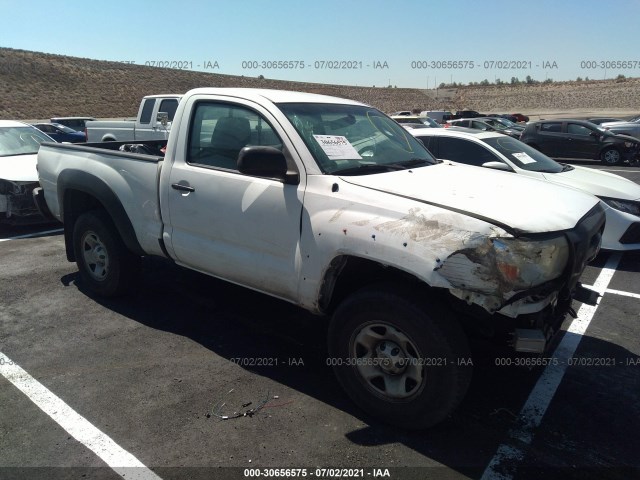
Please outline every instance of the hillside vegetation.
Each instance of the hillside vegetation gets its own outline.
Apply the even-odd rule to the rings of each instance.
[[[446,109],[468,108],[489,112],[567,111],[576,109],[629,110],[640,110],[640,79],[570,82],[547,84],[508,86],[478,86],[439,90],[436,99],[434,91],[404,88],[358,87],[282,81],[251,77],[226,75],[133,65],[10,49],[0,47],[0,119],[43,119],[55,116],[94,116],[100,118],[126,117],[135,116],[141,98],[145,95],[163,93],[183,93],[194,87],[247,87],[292,90],[324,94],[354,99],[374,106],[386,112],[411,109]]]

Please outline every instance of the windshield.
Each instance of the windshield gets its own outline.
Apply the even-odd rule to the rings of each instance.
[[[366,174],[438,163],[423,145],[397,123],[379,111],[370,107],[357,105],[310,103],[289,103],[278,105],[300,135],[323,172],[329,174],[347,173],[352,174]]]
[[[0,128],[0,157],[7,156],[33,154],[37,153],[41,143],[47,141],[53,140],[41,132],[34,127],[28,127],[4,127]]]
[[[71,128],[61,124],[54,124],[54,126],[58,128],[60,130],[65,133],[77,133],[77,131]]]
[[[432,128],[442,128],[442,125],[441,125],[433,119],[429,117],[424,117],[423,119],[422,117],[422,122],[426,125],[430,126]]]
[[[504,118],[496,118],[495,120],[505,126],[509,128],[514,127],[512,126],[517,126],[516,124],[508,119]]]
[[[484,122],[490,125],[498,130],[502,130],[507,129],[507,126],[502,123],[499,119],[488,119],[484,121]]]
[[[502,136],[500,137],[485,138],[481,140],[489,145],[505,156],[511,162],[521,169],[530,171],[554,173],[558,173],[563,171],[565,167],[533,148],[520,141],[508,136]]]

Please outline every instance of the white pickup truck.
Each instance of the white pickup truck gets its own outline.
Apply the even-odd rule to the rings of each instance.
[[[577,282],[585,266],[598,253],[605,215],[597,199],[586,193],[519,176],[438,162],[417,140],[381,111],[353,101],[319,95],[271,90],[206,88],[191,90],[180,100],[164,156],[121,152],[118,142],[79,145],[44,143],[37,156],[41,189],[36,192],[37,203],[64,223],[67,259],[77,262],[82,283],[100,295],[120,295],[134,284],[141,255],[165,256],[183,266],[284,299],[317,314],[331,316],[328,359],[345,391],[363,409],[397,425],[417,429],[438,423],[454,409],[465,393],[471,377],[467,333],[480,332],[487,335],[511,334],[515,350],[540,353],[571,310],[572,298],[593,302],[593,294]],[[156,149],[161,142],[146,142],[146,149]]]
[[[181,95],[150,95],[142,99],[136,119],[117,121],[95,121],[87,122],[85,129],[87,142],[126,141],[166,140],[168,136]]]

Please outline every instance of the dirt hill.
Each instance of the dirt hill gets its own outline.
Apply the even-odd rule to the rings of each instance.
[[[410,109],[447,109],[468,108],[489,112],[545,112],[579,110],[635,113],[640,110],[640,79],[627,79],[623,82],[607,81],[569,82],[537,85],[470,87],[435,91],[403,88],[358,87],[282,81],[251,77],[225,75],[141,66],[10,49],[0,47],[0,119],[45,119],[54,116],[86,115],[104,118],[135,116],[141,98],[146,95],[161,93],[183,93],[194,87],[252,87],[304,91],[354,99],[374,106],[386,112]]]

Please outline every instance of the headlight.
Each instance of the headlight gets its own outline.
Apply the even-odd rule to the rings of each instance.
[[[602,201],[612,208],[623,212],[628,213],[635,215],[640,216],[640,201],[634,201],[617,199],[605,198],[601,198]]]
[[[532,241],[517,239],[496,238],[492,240],[496,266],[504,281],[512,285],[514,290],[522,290],[539,285],[559,277],[566,267],[569,257],[569,248],[567,240],[563,235],[547,240]]]
[[[569,260],[569,245],[563,234],[546,240],[532,240],[512,238],[487,238],[476,247],[460,250],[451,255],[435,269],[455,287],[464,290],[494,295],[500,295],[515,291],[525,290],[545,283],[561,276]]]

